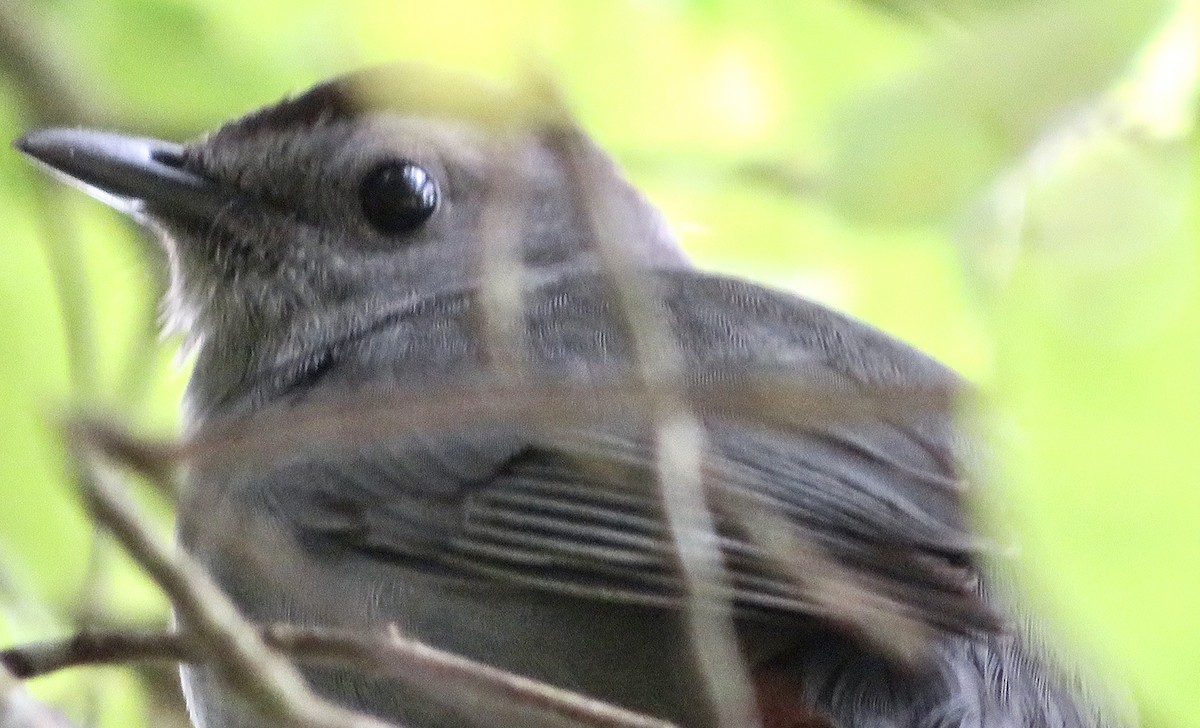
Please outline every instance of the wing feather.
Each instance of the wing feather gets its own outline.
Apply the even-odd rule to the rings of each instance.
[[[331,547],[363,550],[375,558],[438,564],[457,573],[593,598],[677,607],[685,590],[656,484],[656,456],[647,425],[633,419],[574,429],[523,423],[493,422],[357,449],[339,459],[326,454],[319,470],[285,478],[288,490],[275,500],[301,530]],[[956,470],[953,414],[945,410],[857,416],[853,422],[768,418],[759,424],[704,414],[708,435],[704,473],[706,493],[716,521],[715,540],[728,570],[728,596],[742,613],[830,617],[831,606],[813,593],[812,581],[845,577],[911,617],[939,630],[966,632],[995,628],[995,617],[978,595],[976,560],[989,545],[972,531],[963,502],[968,490]],[[663,276],[664,300],[695,370],[688,374],[693,383],[736,377],[749,362],[843,390],[909,384],[958,387],[958,379],[935,363],[874,330],[802,301],[729,279],[679,272]],[[601,283],[587,276],[555,282],[530,294],[529,344],[544,373],[587,381],[620,371],[629,354]],[[417,331],[450,343],[450,350],[471,351],[470,307],[461,297],[446,305],[427,301],[337,344],[348,364],[331,363],[324,377],[326,388],[378,383],[381,369],[413,386],[446,381],[447,374],[394,356],[420,348],[401,338]],[[748,513],[769,513],[787,540],[817,554],[831,573],[805,575],[777,545],[765,542]],[[415,323],[404,316],[443,318]]]

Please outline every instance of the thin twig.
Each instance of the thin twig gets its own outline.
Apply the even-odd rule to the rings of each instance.
[[[32,698],[24,689],[19,680],[0,664],[0,728],[75,728],[74,724],[59,712],[51,709]]]
[[[0,4],[0,73],[12,79],[30,124],[34,126],[76,124],[96,117],[98,108],[81,90],[85,87],[72,78],[69,64],[54,54],[59,45],[49,39],[32,9],[18,0]],[[81,257],[77,231],[68,216],[62,214],[64,190],[46,179],[30,180],[44,233],[46,256],[63,320],[72,388],[78,394],[89,396],[95,393],[96,346],[94,341],[95,331],[86,276],[80,263]]]
[[[285,626],[268,628],[269,641],[283,650],[312,658],[331,658],[378,672],[419,687],[427,694],[459,708],[468,716],[487,716],[500,725],[529,725],[533,721],[544,722],[542,714],[570,723],[601,728],[673,728],[670,723],[633,712],[545,683],[520,676],[481,662],[462,657],[406,637],[394,630],[384,640],[353,633],[331,639],[331,634]],[[502,713],[510,714],[508,719],[494,720]]]
[[[687,364],[655,294],[649,273],[638,266],[637,240],[628,224],[629,214],[605,180],[614,172],[579,130],[565,125],[558,135],[562,156],[581,209],[587,212],[597,251],[630,335],[634,364],[643,384],[653,418],[657,472],[667,526],[675,546],[685,590],[684,615],[707,695],[721,727],[740,728],[758,725],[751,682],[737,642],[729,599],[728,579],[719,548],[715,525],[704,495],[704,454],[708,438],[703,423],[693,414],[687,394]]]
[[[219,589],[205,570],[185,553],[173,549],[159,539],[116,478],[89,455],[82,455],[77,476],[85,503],[93,518],[110,530],[130,555],[167,595],[180,620],[201,639],[214,664],[224,679],[254,698],[254,703],[267,721],[294,728],[386,728],[388,724],[332,704],[318,697],[311,691],[295,666],[264,643],[256,629],[242,617],[230,600]]]
[[[386,635],[288,625],[272,625],[261,629],[261,638],[268,645],[300,661],[342,665],[431,689],[460,704],[466,704],[471,694],[483,694],[480,702],[493,709],[501,705],[522,706],[582,725],[604,728],[672,728],[670,723],[648,717],[443,651],[394,633]],[[200,639],[186,632],[115,631],[78,634],[66,639],[24,645],[0,651],[0,664],[22,678],[31,678],[75,666],[157,661],[204,663],[212,658]]]
[[[177,632],[123,630],[119,631],[85,631],[64,639],[42,641],[11,647],[0,652],[0,668],[6,669],[20,679],[30,679],[50,674],[66,668],[88,665],[124,665],[137,662],[164,660],[174,662],[203,662],[205,655],[199,640],[189,633]]]
[[[31,180],[39,215],[38,219],[43,228],[44,249],[62,319],[71,387],[77,397],[89,398],[96,394],[98,352],[92,302],[89,297],[91,291],[85,267],[79,263],[83,258],[77,227],[71,217],[62,213],[66,188],[44,179]]]
[[[476,309],[482,319],[477,326],[485,354],[493,371],[501,377],[524,377],[525,325],[523,283],[525,272],[522,259],[521,236],[526,211],[522,201],[522,193],[528,193],[507,169],[520,164],[519,151],[514,140],[510,138],[494,165],[506,172],[492,175],[479,225],[481,241],[478,247],[478,279],[480,304]]]
[[[133,125],[120,122],[102,102],[104,96],[95,94],[94,84],[83,83],[75,71],[80,65],[62,57],[62,44],[56,42],[33,7],[20,0],[8,0],[0,5],[0,74],[12,80],[28,125],[40,126],[88,124],[121,127]],[[46,255],[62,314],[72,386],[75,393],[86,397],[96,394],[95,368],[98,360],[91,301],[76,230],[69,217],[61,214],[66,189],[39,174],[31,183],[44,232]],[[145,363],[154,359],[145,356],[145,344],[153,342],[158,329],[152,317],[151,325],[141,331],[142,346],[135,346],[119,393],[132,405],[136,405],[149,377]]]
[[[465,418],[560,426],[588,425],[619,415],[631,422],[650,420],[646,390],[660,386],[616,378],[579,383],[531,382],[465,379],[446,386],[416,391],[369,388],[327,399],[317,396],[309,402],[288,407],[268,407],[249,417],[213,423],[188,440],[143,439],[133,436],[118,422],[90,416],[69,417],[65,425],[74,438],[155,480],[166,479],[175,467],[187,463],[255,462],[263,467],[311,450],[315,445],[360,446],[391,438],[433,433],[461,426]],[[895,411],[941,411],[952,405],[958,392],[936,388],[834,388],[822,379],[799,374],[783,375],[769,369],[757,374],[741,368],[739,380],[722,379],[716,371],[688,389],[688,398],[697,412],[712,418],[753,421],[761,426],[785,431],[884,418]]]
[[[31,7],[18,0],[12,0],[0,6],[0,73],[12,80],[28,123],[33,126],[76,124],[86,120],[98,120],[100,108],[74,76],[73,66],[60,55],[61,44],[53,42]],[[94,309],[89,297],[91,290],[83,260],[78,227],[71,216],[62,214],[66,190],[39,174],[30,184],[42,233],[43,247],[62,321],[70,386],[75,398],[93,399],[98,389],[97,367],[99,362]],[[81,589],[83,608],[79,616],[84,627],[101,602],[98,586],[102,581],[104,546],[93,530],[87,573]],[[98,684],[87,685],[86,704],[94,707],[98,698]]]
[[[71,69],[79,66],[70,63],[58,55],[63,44],[54,42],[38,20],[37,14],[28,4],[19,0],[8,0],[0,5],[0,72],[14,80],[17,91],[21,94],[23,107],[30,109],[33,120],[43,124],[65,124],[94,121],[101,117],[98,104],[84,90],[86,86],[77,79]]]
[[[826,192],[829,184],[816,170],[784,156],[741,159],[704,158],[702,150],[685,150],[665,152],[640,149],[618,149],[613,150],[613,156],[621,160],[624,166],[639,173],[670,177],[709,180],[724,184],[755,188],[765,193],[790,197],[797,201],[814,200]]]
[[[134,338],[128,347],[123,364],[114,388],[116,399],[129,411],[137,412],[144,411],[148,396],[152,393],[152,388],[160,360],[155,354],[162,349],[160,300],[167,285],[168,273],[164,248],[157,240],[153,240],[145,229],[123,214],[121,220],[131,240],[135,241],[145,276],[155,295],[139,303],[140,307],[135,325]]]
[[[910,608],[887,595],[885,586],[850,570],[799,535],[785,517],[740,493],[722,489],[715,494],[719,511],[733,518],[754,542],[763,547],[775,569],[803,588],[806,595],[813,603],[814,611],[862,636],[901,664],[914,665],[928,647],[933,630],[931,626],[911,614]]]

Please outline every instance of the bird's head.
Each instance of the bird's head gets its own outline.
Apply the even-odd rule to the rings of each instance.
[[[591,177],[588,187],[614,197],[624,218],[619,228],[649,265],[677,265],[685,260],[658,212],[627,183],[616,168],[545,95],[495,87],[464,78],[406,66],[385,66],[341,77],[229,123],[185,145],[76,129],[34,131],[16,142],[18,147],[110,204],[132,214],[162,235],[171,260],[172,284],[167,300],[168,323],[198,346],[217,340],[255,341],[295,320],[333,307],[358,306],[475,283],[485,246],[507,243],[530,272],[588,265],[597,233],[577,179],[581,171]]]

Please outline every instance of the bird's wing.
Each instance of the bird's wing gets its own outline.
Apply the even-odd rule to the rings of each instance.
[[[314,547],[353,550],[375,558],[602,599],[670,607],[679,605],[685,590],[656,475],[659,466],[650,423],[612,420],[583,427],[538,427],[526,423],[484,422],[418,437],[405,437],[305,466],[302,476],[281,478],[290,484],[281,507]],[[993,628],[993,616],[977,595],[973,559],[981,544],[969,529],[951,451],[949,413],[892,416],[860,414],[851,420],[748,421],[707,414],[703,480],[733,603],[742,611],[834,616],[851,593],[878,601],[903,616],[939,630],[968,631]],[[674,323],[701,380],[704,366],[729,372],[731,356],[850,388],[953,377],[916,353],[859,324],[779,294],[724,279],[703,278],[665,287]],[[529,341],[533,354],[577,360],[589,367],[622,347],[612,321],[577,315],[589,306],[588,288],[578,285],[534,299]],[[351,357],[359,368],[368,351],[399,351],[377,340]],[[452,338],[453,325],[401,326]]]
[[[312,547],[353,550],[379,560],[504,580],[558,592],[631,603],[677,607],[685,590],[658,483],[656,453],[648,435],[590,430],[545,441],[502,433],[456,436],[391,447],[375,447],[350,457],[305,466],[302,477],[283,477],[290,484],[281,505]],[[964,527],[956,494],[940,474],[907,468],[888,447],[904,441],[905,434],[880,424],[877,437],[861,433],[747,431],[743,425],[711,425],[703,479],[728,577],[727,595],[740,610],[759,613],[795,613],[831,617],[846,607],[847,584],[906,618],[939,629],[966,631],[992,628],[991,613],[977,599],[972,559],[980,544]]]
[[[703,479],[719,547],[728,573],[728,595],[736,606],[753,611],[781,611],[836,616],[853,584],[863,598],[884,599],[898,614],[941,629],[968,630],[988,627],[990,616],[975,598],[975,577],[968,564],[979,543],[956,522],[950,497],[921,473],[906,472],[832,433],[748,432],[742,425],[710,427]],[[599,442],[588,432],[579,448],[531,449],[507,464],[487,486],[473,490],[464,500],[462,529],[449,544],[457,562],[556,589],[637,601],[676,604],[683,591],[674,542],[668,529],[655,452],[647,438],[610,436]]]

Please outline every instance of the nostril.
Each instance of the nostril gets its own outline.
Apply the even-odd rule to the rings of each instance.
[[[184,168],[184,158],[181,149],[158,148],[153,150],[150,155],[151,159],[161,164],[178,169]]]

